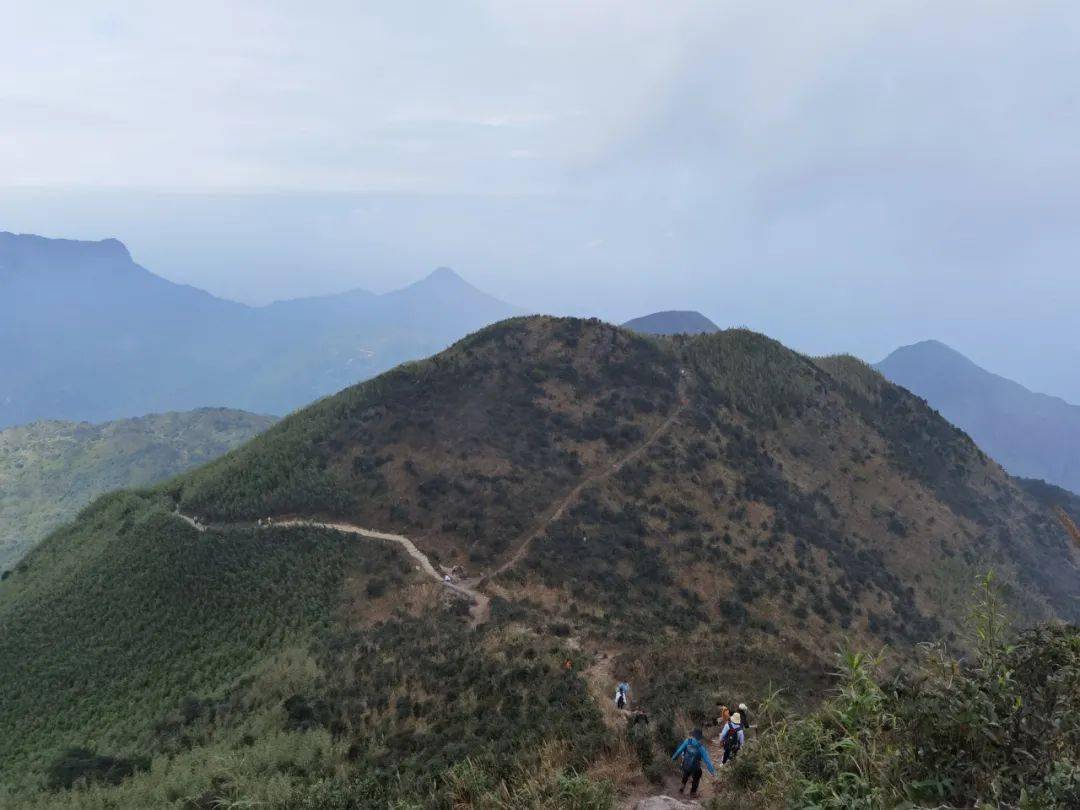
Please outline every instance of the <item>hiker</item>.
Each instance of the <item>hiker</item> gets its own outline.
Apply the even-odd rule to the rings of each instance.
[[[721,765],[727,764],[729,760],[733,760],[745,741],[745,735],[742,724],[742,718],[740,712],[735,712],[721,732],[720,739],[724,746],[723,756]]]
[[[625,682],[620,682],[617,687],[615,698],[615,704],[617,708],[621,710],[626,708],[628,704],[628,700],[629,684]]]
[[[739,713],[741,716],[743,729],[747,729],[751,728],[750,716],[747,707],[745,703],[739,703],[738,706]]]
[[[679,791],[680,795],[684,792],[688,780],[692,780],[691,787],[691,796],[696,796],[702,774],[702,763],[703,761],[711,776],[715,777],[716,773],[715,768],[709,756],[708,750],[703,741],[703,732],[699,727],[682,743],[672,756],[672,762],[682,755],[682,779]]]
[[[639,724],[648,725],[649,719],[648,714],[639,708],[632,711],[628,719],[628,726],[634,726]]]
[[[718,708],[718,716],[716,722],[717,726],[722,729],[730,722],[731,716],[729,708],[725,705],[721,704]],[[717,738],[713,741],[718,744],[721,740]]]

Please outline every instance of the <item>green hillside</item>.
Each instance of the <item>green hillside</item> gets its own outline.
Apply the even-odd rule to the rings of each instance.
[[[132,807],[160,806],[602,808],[666,778],[658,755],[733,696],[757,706],[780,684],[796,707],[810,707],[825,694],[837,646],[889,647],[889,666],[910,662],[917,642],[940,639],[964,648],[971,583],[991,567],[1003,583],[1005,604],[1021,625],[1080,616],[1075,597],[1080,553],[1051,509],[1026,494],[966,437],[915,398],[850,357],[813,361],[744,329],[694,337],[650,338],[593,321],[528,317],[497,324],[420,363],[409,364],[295,413],[237,450],[154,489],[107,495],[47,539],[0,586],[0,776],[11,802],[27,806]],[[647,732],[629,735],[607,706],[616,679],[629,679],[652,721]],[[462,591],[490,598],[490,611],[470,610]],[[439,565],[454,569],[459,591],[442,585]]]
[[[276,419],[238,411],[206,408],[194,411],[153,415],[98,424],[48,421],[0,430],[0,571],[7,568],[54,528],[67,521],[99,494],[113,490],[156,483],[221,455],[270,426]]]

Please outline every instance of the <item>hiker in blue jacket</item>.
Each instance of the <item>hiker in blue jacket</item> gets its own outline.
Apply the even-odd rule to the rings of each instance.
[[[722,765],[735,758],[745,741],[745,733],[740,712],[735,712],[722,730],[719,739],[724,746]]]
[[[701,729],[695,729],[690,737],[685,740],[672,755],[673,762],[681,755],[683,759],[682,764],[682,781],[679,790],[680,794],[684,792],[687,781],[692,779],[691,790],[692,796],[697,794],[702,773],[702,761],[711,775],[715,777],[716,773],[715,768],[711,760],[706,746],[703,741],[703,733]]]

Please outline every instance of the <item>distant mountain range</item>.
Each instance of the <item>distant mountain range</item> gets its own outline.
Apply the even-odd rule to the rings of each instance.
[[[214,459],[271,426],[276,420],[272,417],[231,410],[206,408],[187,412],[159,414],[98,424],[46,421],[0,430],[0,569],[8,568],[51,530],[74,517],[92,499],[113,489],[150,485]]]
[[[981,448],[1016,476],[1040,479],[1080,493],[1080,408],[1056,397],[1030,391],[1020,384],[985,370],[955,350],[938,341],[926,341],[898,349],[875,367],[890,380],[907,388],[924,399],[950,421],[968,433]]]
[[[102,421],[154,412],[218,405],[280,415],[406,361],[431,354],[468,333],[520,311],[472,287],[449,268],[440,268],[416,284],[381,296],[359,289],[337,295],[287,301],[253,308],[165,280],[135,263],[120,241],[82,242],[0,232],[0,427],[45,419]]]
[[[695,311],[682,311],[675,310],[657,312],[625,322],[622,327],[641,333],[660,335],[685,334],[705,334],[719,331],[719,327],[704,315]]]

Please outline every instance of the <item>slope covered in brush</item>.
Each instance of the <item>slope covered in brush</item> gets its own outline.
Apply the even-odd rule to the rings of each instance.
[[[249,520],[270,515],[320,514],[418,536],[425,549],[478,574],[496,572],[536,529],[542,530],[523,563],[504,574],[520,588],[533,584],[572,590],[576,577],[591,600],[632,590],[625,568],[640,566],[641,587],[663,590],[679,604],[701,603],[697,619],[738,618],[781,630],[853,628],[881,638],[922,637],[950,621],[951,601],[979,566],[1002,566],[1023,612],[1033,616],[1073,609],[1074,558],[1060,527],[965,436],[917,399],[850,357],[811,361],[766,338],[743,330],[657,341],[595,322],[522,318],[483,331],[429,361],[410,365],[302,411],[242,449],[177,482],[171,491],[182,510],[214,520]],[[677,409],[677,418],[642,456],[610,476],[610,467],[656,432]],[[589,478],[598,478],[550,525],[542,524],[567,492]]]
[[[444,808],[494,789],[539,796],[594,789],[566,772],[612,754],[590,685],[625,677],[654,716],[657,741],[667,746],[676,716],[700,720],[735,689],[753,700],[771,679],[810,699],[841,636],[907,653],[912,642],[950,637],[958,627],[975,573],[994,567],[1022,621],[1075,616],[1079,552],[1052,511],[1023,492],[965,436],[917,399],[850,357],[813,361],[742,329],[693,337],[651,338],[593,321],[531,317],[499,323],[422,362],[410,364],[316,403],[215,462],[150,491],[109,496],[43,543],[0,588],[0,766],[22,798],[95,760],[69,754],[73,746],[123,760],[138,772],[120,785],[61,795],[76,804],[93,795],[128,806],[258,800],[269,806],[327,805],[345,795],[356,806],[385,806],[398,799]],[[463,604],[387,542],[283,523],[288,518],[341,522],[406,536],[436,565],[461,566],[471,586],[491,596],[491,612],[472,627]],[[90,771],[86,780],[104,784],[115,771]]]

